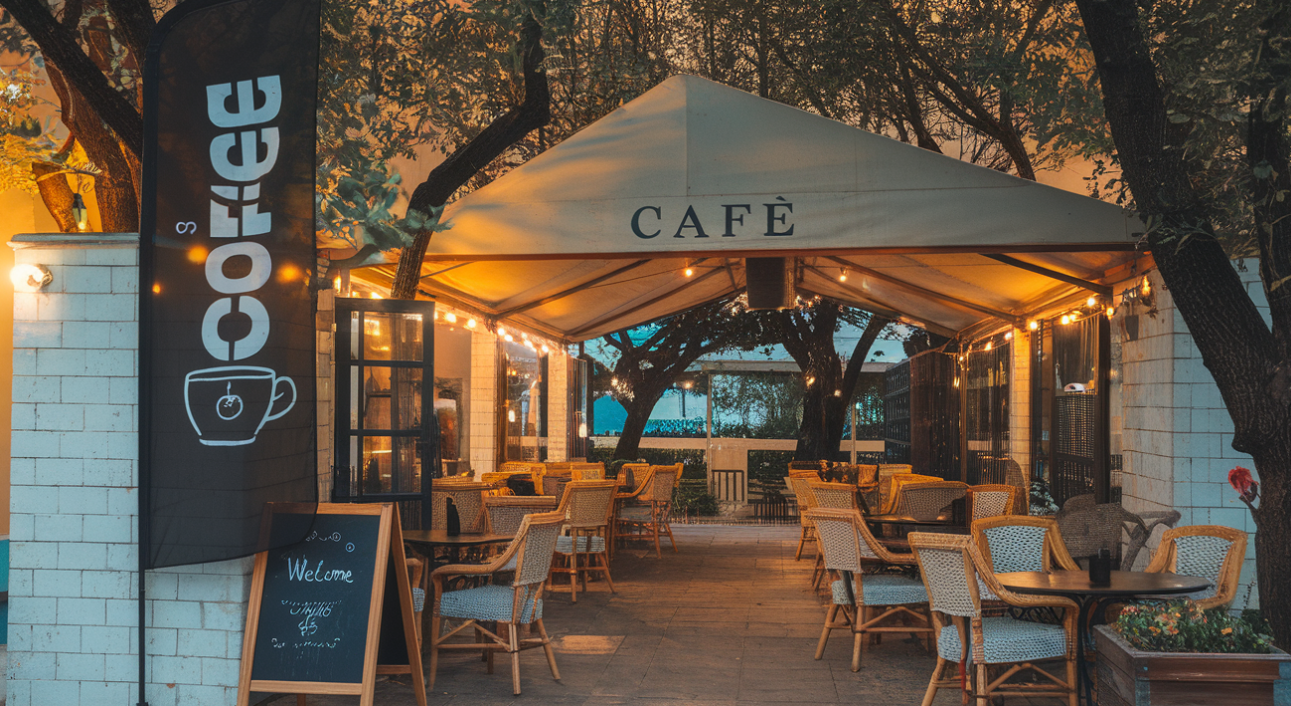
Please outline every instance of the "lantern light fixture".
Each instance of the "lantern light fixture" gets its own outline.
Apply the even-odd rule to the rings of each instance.
[[[71,208],[71,213],[79,231],[86,231],[88,227],[89,211],[80,193],[73,194],[73,200]]]
[[[49,285],[53,279],[52,273],[43,265],[22,263],[12,267],[10,274],[10,279],[16,291],[35,292]]]

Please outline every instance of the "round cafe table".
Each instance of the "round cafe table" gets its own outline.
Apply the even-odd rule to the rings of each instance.
[[[500,544],[509,543],[514,537],[510,535],[485,533],[465,533],[449,536],[446,529],[433,529],[431,530],[404,530],[402,534],[404,542],[432,549],[426,555],[433,557],[433,549],[438,548],[447,548],[450,556],[449,563],[461,563],[461,550],[493,544]]]
[[[1125,600],[1140,596],[1174,595],[1190,593],[1206,589],[1213,584],[1207,579],[1164,572],[1153,573],[1122,571],[1112,571],[1109,583],[1103,586],[1091,583],[1088,571],[1063,570],[1048,572],[1016,572],[995,574],[996,578],[1004,588],[1020,594],[1065,596],[1078,604],[1077,635],[1078,696],[1092,706],[1096,706],[1093,691],[1093,681],[1084,658],[1086,641],[1090,639],[1089,626],[1091,613],[1106,601]]]

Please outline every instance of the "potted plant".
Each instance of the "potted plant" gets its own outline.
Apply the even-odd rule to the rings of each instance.
[[[1143,706],[1169,704],[1202,704],[1291,706],[1291,656],[1273,646],[1265,623],[1254,610],[1235,617],[1222,608],[1199,610],[1186,601],[1141,603],[1125,606],[1113,624],[1094,628],[1098,659],[1098,700],[1104,706]]]

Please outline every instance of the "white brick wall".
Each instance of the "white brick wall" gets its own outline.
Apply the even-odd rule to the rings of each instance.
[[[470,464],[477,478],[483,473],[494,471],[496,465],[497,425],[496,415],[499,402],[497,396],[497,385],[499,353],[499,345],[494,335],[488,331],[476,330],[471,335],[471,387],[469,393],[471,397],[470,424]]]
[[[548,371],[549,379],[547,383],[548,457],[549,461],[566,461],[569,457],[569,423],[568,414],[569,358],[562,351],[553,349],[548,356]]]
[[[1009,438],[1011,458],[1021,466],[1024,478],[1031,478],[1032,423],[1031,414],[1031,395],[1032,391],[1031,370],[1031,331],[1014,328],[1013,332],[1011,352],[1011,378],[1009,386],[1010,432]]]
[[[1155,318],[1148,316],[1143,305],[1138,305],[1138,339],[1123,342],[1123,426],[1124,473],[1122,477],[1123,506],[1132,511],[1141,512],[1172,508],[1182,513],[1179,525],[1216,524],[1245,530],[1251,535],[1238,596],[1233,608],[1239,608],[1259,605],[1254,588],[1254,524],[1246,507],[1227,483],[1227,472],[1238,464],[1254,470],[1253,459],[1231,449],[1233,426],[1216,386],[1157,271],[1148,273],[1158,312]],[[1255,263],[1248,263],[1240,274],[1260,311],[1268,311]],[[1140,278],[1117,287],[1118,295],[1125,286],[1139,286]],[[1149,552],[1142,553],[1138,562],[1146,562]]]
[[[137,240],[136,236],[18,236],[14,243],[17,262],[46,265],[54,281],[41,292],[15,294],[12,456],[10,613],[8,659],[8,703],[14,706],[129,704],[137,702],[137,334]],[[150,572],[147,578],[149,704],[155,706],[234,704],[251,559]]]

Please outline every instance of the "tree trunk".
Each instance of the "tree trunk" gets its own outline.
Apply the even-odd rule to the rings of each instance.
[[[641,404],[638,397],[628,403],[625,407],[627,414],[622,431],[615,449],[613,459],[619,459],[634,460],[638,458],[640,442],[657,398],[648,404]]]
[[[1253,513],[1256,524],[1255,554],[1260,608],[1271,628],[1277,645],[1285,650],[1291,646],[1291,554],[1286,550],[1291,544],[1291,493],[1287,480],[1291,467],[1291,449],[1284,441],[1278,448],[1256,456],[1255,463],[1261,479],[1259,509]]]
[[[74,197],[74,193],[61,173],[62,168],[57,165],[45,163],[32,163],[32,171],[37,179],[37,183],[41,197],[47,209],[54,218],[61,232],[68,233],[78,232],[78,228],[71,211]]]

